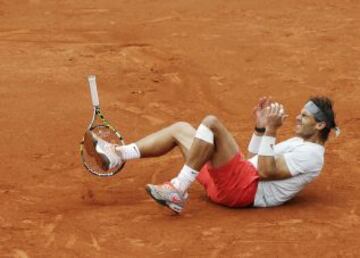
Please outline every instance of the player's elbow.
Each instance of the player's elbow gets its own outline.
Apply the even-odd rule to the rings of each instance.
[[[258,172],[260,179],[265,180],[270,180],[274,179],[276,174],[276,170],[275,169],[271,169],[267,168],[268,169],[261,168],[263,169],[258,169]]]

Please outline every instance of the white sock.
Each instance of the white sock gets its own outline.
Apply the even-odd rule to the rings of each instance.
[[[124,145],[122,146],[120,145],[115,147],[116,152],[118,152],[120,153],[120,157],[124,160],[139,159],[141,156],[140,150],[139,149],[135,143],[131,143],[133,144]]]
[[[185,193],[192,183],[196,178],[199,172],[186,165],[184,165],[177,177],[173,178],[171,181],[171,182],[177,190],[178,190]]]

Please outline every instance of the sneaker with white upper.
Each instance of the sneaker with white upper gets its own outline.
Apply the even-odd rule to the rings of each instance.
[[[146,190],[151,197],[157,202],[162,205],[166,206],[177,213],[181,213],[182,209],[184,208],[185,202],[188,197],[188,193],[183,193],[176,189],[170,182],[166,182],[166,183],[159,185],[154,185],[150,184],[146,185]]]
[[[84,141],[84,145],[89,155],[93,156],[100,167],[101,166],[104,170],[109,170],[121,165],[123,161],[120,156],[116,153],[114,145],[104,140],[88,129],[85,135]]]

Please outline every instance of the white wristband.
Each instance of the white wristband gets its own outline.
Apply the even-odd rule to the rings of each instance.
[[[260,156],[275,156],[274,146],[275,146],[276,139],[275,137],[267,136],[263,136],[262,139],[259,149],[258,154]]]
[[[254,133],[253,133],[250,141],[248,147],[248,151],[252,153],[256,154],[258,153],[262,138],[262,136],[259,136]]]

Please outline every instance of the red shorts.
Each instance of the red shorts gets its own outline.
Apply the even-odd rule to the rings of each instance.
[[[209,162],[203,166],[197,178],[198,182],[204,186],[207,192],[208,197],[214,202],[229,207],[244,207],[253,205],[254,200],[257,189],[259,178],[256,168],[248,161],[244,159],[242,153],[238,153],[229,161],[224,165],[218,168],[213,168]]]

